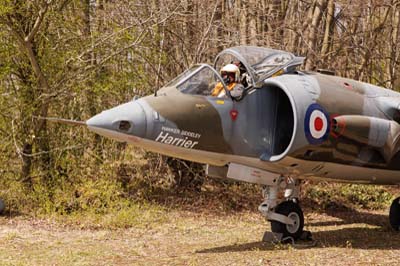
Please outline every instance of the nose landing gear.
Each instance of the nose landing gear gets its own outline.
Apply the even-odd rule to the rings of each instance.
[[[275,179],[273,184],[265,187],[263,192],[265,199],[263,203],[259,206],[259,210],[271,224],[271,228],[272,232],[266,232],[262,241],[271,242],[280,242],[290,240],[293,242],[300,239],[311,239],[311,233],[309,232],[303,231],[304,223],[304,216],[298,201],[300,186],[300,181],[291,178],[287,178],[280,176],[279,178]]]
[[[228,169],[226,176],[229,178],[252,183],[263,184],[263,191],[264,201],[259,205],[258,209],[262,214],[271,224],[272,232],[266,232],[262,241],[269,242],[281,242],[289,240],[293,242],[298,239],[311,240],[311,233],[303,230],[304,224],[304,217],[298,201],[300,189],[300,180],[289,177],[285,177],[276,173],[272,173],[267,171],[238,164],[230,163]]]

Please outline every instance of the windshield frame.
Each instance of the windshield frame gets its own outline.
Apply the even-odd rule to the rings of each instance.
[[[218,59],[224,55],[229,54],[235,57],[244,65],[248,73],[250,74],[252,86],[255,86],[255,74],[251,66],[250,66],[245,58],[241,56],[241,54],[236,51],[229,48],[225,50],[224,50],[217,55],[214,61],[213,67],[214,69],[217,67]]]
[[[212,66],[208,64],[203,63],[201,64],[197,64],[193,65],[188,69],[192,69],[196,67],[198,67],[189,75],[188,75],[173,86],[175,87],[180,91],[182,91],[177,88],[181,85],[194,76],[198,73],[205,68],[209,68],[216,76],[223,86],[224,89],[226,93],[226,95],[230,95],[229,91],[227,88],[225,83],[220,75]],[[181,75],[177,76],[174,80],[179,78],[182,74],[186,73],[186,71],[184,71]]]

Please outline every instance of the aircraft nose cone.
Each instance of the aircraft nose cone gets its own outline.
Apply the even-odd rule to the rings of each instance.
[[[114,108],[104,111],[98,114],[86,121],[86,123],[89,129],[90,130],[101,135],[114,138],[114,139],[121,140],[121,136],[124,134],[128,134],[140,137],[144,137],[146,133],[146,119],[144,110],[142,106],[136,101],[123,104]]]

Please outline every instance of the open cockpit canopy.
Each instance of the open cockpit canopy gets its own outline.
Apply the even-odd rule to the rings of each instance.
[[[303,57],[298,57],[288,52],[267,48],[251,46],[239,46],[226,49],[217,55],[214,64],[215,69],[220,69],[225,65],[231,63],[241,64],[241,71],[249,74],[251,85],[256,86],[261,81],[281,71],[284,72],[291,72],[298,66],[302,64],[305,58]]]
[[[217,55],[213,67],[206,64],[199,64],[193,66],[167,84],[165,87],[175,87],[184,94],[201,95],[205,96],[211,94],[214,88],[220,84],[224,89],[225,93],[222,94],[222,98],[230,94],[227,89],[227,85],[220,75],[220,71],[222,67],[228,64],[234,64],[238,66],[240,70],[240,81],[245,88],[255,88],[260,87],[263,81],[271,76],[291,72],[304,61],[304,57],[296,57],[291,53],[283,51],[260,47],[248,46],[239,46],[226,49]]]

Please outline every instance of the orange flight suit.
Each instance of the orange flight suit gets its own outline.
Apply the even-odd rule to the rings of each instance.
[[[218,96],[224,89],[224,88],[221,82],[218,82],[214,89],[213,90],[211,95],[214,96]],[[230,92],[238,83],[232,82],[234,83],[230,83],[227,87],[227,88]]]

